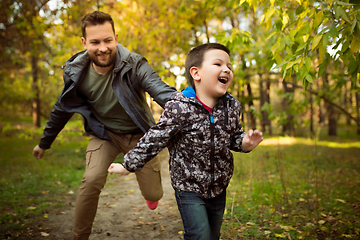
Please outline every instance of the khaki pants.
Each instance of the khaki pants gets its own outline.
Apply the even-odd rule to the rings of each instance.
[[[92,226],[96,213],[100,193],[106,182],[108,172],[107,169],[120,153],[126,153],[134,147],[138,141],[143,135],[143,133],[133,135],[129,134],[118,134],[108,131],[109,134],[112,140],[110,141],[100,139],[96,137],[92,137],[89,142],[86,152],[86,167],[79,192],[76,201],[75,208],[74,231],[74,239],[80,240],[84,239],[88,239],[91,232]],[[144,198],[147,200],[155,202],[159,200],[163,195],[160,171],[160,159],[157,156],[143,167],[141,171],[137,171],[135,172],[139,187]]]

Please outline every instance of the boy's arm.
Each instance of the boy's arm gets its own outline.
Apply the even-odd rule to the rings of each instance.
[[[108,171],[111,174],[115,173],[123,175],[128,175],[130,172],[125,169],[121,164],[117,163],[113,163],[109,166]]]
[[[161,151],[166,147],[169,141],[180,129],[180,125],[178,119],[179,111],[173,110],[178,108],[178,103],[170,100],[165,104],[165,109],[160,118],[158,123],[149,129],[145,134],[139,141],[135,147],[127,153],[124,157],[124,163],[122,164],[129,172],[139,171],[146,163],[152,159]]]
[[[242,147],[246,152],[253,150],[263,139],[262,132],[256,129],[257,130],[249,130],[249,131],[244,137],[242,141]]]

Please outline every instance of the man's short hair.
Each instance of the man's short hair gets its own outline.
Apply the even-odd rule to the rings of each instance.
[[[86,27],[89,26],[101,25],[105,23],[105,22],[109,22],[111,24],[114,34],[115,32],[114,21],[110,15],[106,13],[98,11],[93,11],[95,12],[89,13],[83,17],[81,24],[82,34],[85,39],[86,39]]]
[[[207,43],[198,46],[190,50],[186,58],[185,63],[186,77],[192,88],[196,91],[194,81],[190,73],[190,69],[193,67],[201,67],[203,62],[205,53],[210,50],[215,49],[223,50],[224,51],[230,56],[230,50],[225,46],[221,44],[217,43]]]

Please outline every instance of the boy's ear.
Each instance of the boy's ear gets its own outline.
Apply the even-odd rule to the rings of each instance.
[[[195,81],[199,81],[201,79],[199,73],[199,69],[196,67],[191,67],[190,69],[190,73],[192,77]]]

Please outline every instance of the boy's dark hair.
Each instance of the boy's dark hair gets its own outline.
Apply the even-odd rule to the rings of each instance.
[[[115,33],[114,21],[110,15],[106,13],[98,11],[93,11],[95,12],[89,13],[83,17],[81,24],[81,28],[83,37],[86,39],[86,27],[89,26],[101,25],[105,23],[105,22],[109,22],[111,24],[113,32]]]
[[[186,77],[192,88],[196,91],[194,81],[190,73],[190,69],[193,67],[201,67],[203,62],[205,53],[210,50],[215,49],[223,50],[224,51],[230,56],[230,50],[225,46],[221,44],[217,43],[207,43],[198,46],[190,50],[186,58],[185,63]]]

